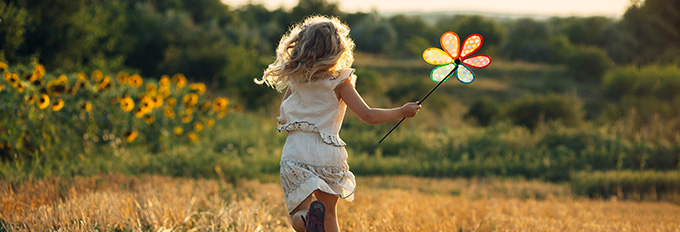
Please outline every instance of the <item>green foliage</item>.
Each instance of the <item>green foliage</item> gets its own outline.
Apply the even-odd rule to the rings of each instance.
[[[575,126],[580,124],[583,120],[584,113],[582,109],[583,102],[575,95],[565,95],[549,94],[536,96],[529,95],[513,101],[504,110],[505,117],[509,118],[514,124],[525,126],[530,129],[533,129],[541,122],[559,121],[570,126]]]
[[[607,199],[614,198],[638,200],[667,200],[678,201],[677,196],[680,192],[680,172],[676,171],[665,172],[659,171],[638,171],[624,170],[622,171],[614,171],[578,172],[573,174],[571,178],[570,184],[573,190],[578,194],[594,197]]]
[[[566,57],[565,63],[567,66],[571,76],[576,80],[582,82],[600,82],[601,78],[610,67],[611,63],[605,51],[596,47],[580,47]]]
[[[496,116],[497,118],[500,111],[500,106],[493,100],[487,97],[483,97],[478,99],[473,102],[465,116],[473,118],[482,126],[488,126]]]
[[[0,59],[4,60],[3,58],[11,60],[16,59],[16,52],[20,47],[24,41],[23,35],[25,32],[24,26],[28,18],[28,15],[25,9],[18,7],[13,3],[9,3],[2,1],[4,2],[0,2],[0,23],[3,27],[0,27],[0,44],[3,44],[0,48]]]
[[[636,96],[653,96],[663,100],[670,101],[679,96],[680,94],[677,90],[680,89],[680,68],[676,66],[656,66],[646,66],[641,68],[633,66],[629,66],[616,68],[606,74],[603,80],[602,87],[603,91],[607,96],[619,99],[625,96],[631,95]]]

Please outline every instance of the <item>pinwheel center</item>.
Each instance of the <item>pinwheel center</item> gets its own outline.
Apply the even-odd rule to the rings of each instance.
[[[458,58],[457,57],[454,61],[456,65],[459,65],[461,62],[462,61]]]

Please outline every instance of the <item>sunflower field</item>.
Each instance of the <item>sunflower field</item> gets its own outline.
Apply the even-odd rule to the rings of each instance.
[[[205,83],[192,83],[182,74],[164,75],[159,78],[143,78],[139,75],[122,72],[111,74],[96,70],[91,73],[56,74],[47,72],[43,65],[13,67],[0,61],[0,72],[4,73],[0,81],[0,158],[4,161],[16,161],[42,159],[46,157],[53,159],[63,159],[73,156],[80,156],[84,159],[101,151],[114,151],[134,147],[143,147],[152,151],[171,149],[173,145],[193,143],[231,110],[237,110],[226,97],[209,97]]]

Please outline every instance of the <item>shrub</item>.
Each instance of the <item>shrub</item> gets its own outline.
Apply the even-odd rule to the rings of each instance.
[[[476,100],[470,107],[469,111],[465,115],[466,118],[472,118],[476,119],[479,124],[483,126],[487,126],[497,115],[500,111],[497,103],[489,98],[485,97]]]
[[[565,125],[572,126],[579,124],[583,120],[584,114],[582,107],[583,103],[576,95],[567,95],[549,94],[547,95],[541,95],[537,96],[531,95],[518,99],[508,105],[505,111],[505,116],[511,120],[515,124],[524,126],[530,129],[535,128],[538,123],[544,121],[562,121]]]
[[[585,82],[599,82],[604,74],[610,66],[611,61],[604,50],[596,47],[580,47],[566,57],[566,62],[570,74],[575,80]]]

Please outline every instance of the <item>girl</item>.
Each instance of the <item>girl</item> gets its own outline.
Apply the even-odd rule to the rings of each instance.
[[[400,107],[389,109],[370,108],[354,88],[356,77],[350,67],[353,61],[354,42],[349,38],[349,28],[336,18],[320,16],[312,16],[293,27],[281,39],[276,52],[277,57],[275,62],[268,66],[263,75],[256,83],[274,87],[280,92],[287,88],[281,104],[278,130],[290,132],[283,148],[280,166],[281,182],[293,228],[298,231],[335,231],[339,231],[336,204],[340,198],[352,201],[355,185],[355,178],[347,163],[347,154],[344,141],[338,136],[347,106],[363,121],[369,124],[378,124],[406,117],[414,117],[421,107],[417,102],[407,103]],[[317,199],[314,203],[312,195]]]

